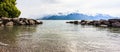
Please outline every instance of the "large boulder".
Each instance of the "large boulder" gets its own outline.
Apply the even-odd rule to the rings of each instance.
[[[72,21],[68,22],[65,23],[75,23]]]
[[[112,23],[112,27],[119,27],[120,29],[120,22],[114,22],[116,23]]]
[[[111,23],[120,22],[120,19],[109,19],[108,21]]]
[[[43,22],[37,20],[33,20],[35,21],[35,24],[43,24]]]
[[[13,26],[15,24],[11,21],[9,22],[8,22],[4,25],[7,26]]]
[[[19,18],[12,18],[12,20],[14,23],[14,25],[18,25],[19,21]]]
[[[5,26],[6,23],[11,21],[11,18],[3,17],[0,19],[2,20],[2,24],[4,24]]]
[[[28,20],[24,20],[23,22],[27,25],[29,25],[29,24]]]
[[[110,22],[106,20],[100,20],[101,25],[110,25]]]
[[[94,25],[96,26],[100,26],[101,24],[101,22],[99,21],[94,21]]]
[[[0,27],[3,27],[4,26],[1,22],[0,25]]]
[[[79,24],[83,25],[86,25],[86,22],[82,22]]]
[[[26,18],[19,18],[19,22],[20,21],[28,20]]]
[[[89,25],[94,25],[94,21],[90,21],[86,23]]]
[[[29,19],[28,21],[29,25],[35,25],[35,21],[33,19]]]
[[[26,25],[26,23],[22,21],[20,21],[19,20],[18,25]]]
[[[78,21],[74,21],[74,24],[79,24],[79,22]]]
[[[85,22],[85,20],[81,20],[81,22]]]

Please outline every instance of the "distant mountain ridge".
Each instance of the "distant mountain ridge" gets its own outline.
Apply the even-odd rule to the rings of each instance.
[[[67,15],[56,15],[46,16],[40,19],[43,20],[94,20],[107,19],[116,18],[109,15],[102,14],[98,14],[94,16],[90,16],[85,14],[77,13],[71,13]]]

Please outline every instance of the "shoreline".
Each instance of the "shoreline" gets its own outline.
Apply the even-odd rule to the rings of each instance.
[[[3,17],[1,18],[0,19],[0,27],[8,26],[21,25],[33,25],[44,24],[42,23],[44,22],[33,19],[21,18],[11,18]]]
[[[91,25],[101,27],[109,27],[120,28],[120,19],[110,19],[106,20],[100,19],[102,20],[89,20],[91,21],[87,20],[85,20],[77,21],[79,20],[73,21],[66,22],[66,23],[75,24],[87,25]]]

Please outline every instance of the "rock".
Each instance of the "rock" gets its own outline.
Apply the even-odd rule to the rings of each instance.
[[[20,22],[17,24],[21,25],[25,25],[26,23],[22,21],[18,21]]]
[[[3,17],[1,18],[0,19],[0,26],[4,25],[7,26],[20,25],[32,25],[39,24],[43,24],[43,22],[32,19],[20,18],[11,18]]]
[[[1,19],[0,19],[1,22],[3,20]]]
[[[5,26],[6,23],[11,21],[11,18],[2,17],[1,20],[2,18],[2,24],[4,24]]]
[[[94,21],[94,25],[96,26],[100,26],[101,25],[100,21]]]
[[[16,22],[17,21],[18,23],[19,19],[20,18],[12,18],[12,21]]]
[[[116,23],[112,23],[112,27],[119,27],[120,29],[120,22],[114,22]]]
[[[43,22],[37,22],[37,24],[43,24]]]
[[[35,21],[35,24],[41,24],[43,23],[37,20],[33,20]]]
[[[79,24],[84,25],[86,24],[86,22],[82,22]]]
[[[29,25],[35,25],[35,21],[31,19],[28,20]]]
[[[1,22],[0,25],[0,27],[3,27],[4,26]]]
[[[78,21],[74,21],[74,24],[79,24],[79,22]]]
[[[89,25],[94,25],[94,22],[92,21],[86,23]]]
[[[8,22],[4,25],[9,26],[13,26],[15,24],[11,21],[9,22]]]
[[[85,20],[81,20],[81,22],[87,22]]]
[[[23,21],[27,19],[25,18],[19,18],[19,21]]]
[[[109,19],[108,21],[111,23],[120,22],[120,19]]]
[[[68,22],[65,23],[75,23],[72,21]]]
[[[29,25],[29,24],[28,20],[24,20],[23,22],[27,25]]]

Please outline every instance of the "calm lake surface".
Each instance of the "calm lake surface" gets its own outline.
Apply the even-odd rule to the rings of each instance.
[[[29,26],[22,26],[6,27],[0,27],[0,52],[120,52],[120,29],[118,28],[107,28],[91,26],[84,26],[80,25],[68,24],[64,23],[67,21],[57,20],[59,21],[53,20],[50,20],[46,21],[42,21],[45,22],[41,25]]]

